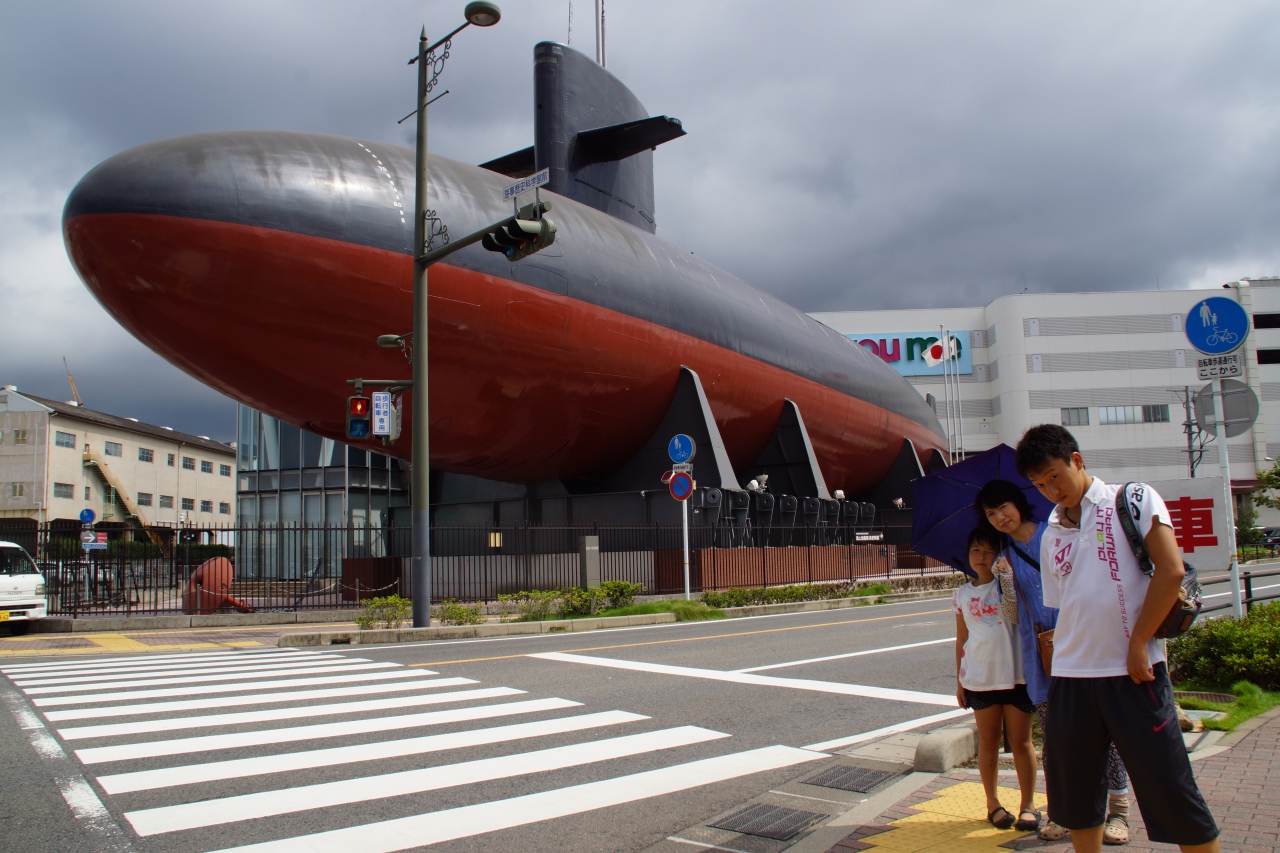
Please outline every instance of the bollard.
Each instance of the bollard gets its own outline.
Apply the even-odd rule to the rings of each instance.
[[[1249,612],[1253,598],[1252,581],[1252,573],[1246,571],[1244,574],[1245,594],[1244,601],[1244,608],[1246,615]]]

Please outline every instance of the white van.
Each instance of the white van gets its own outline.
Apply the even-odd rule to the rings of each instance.
[[[8,626],[13,635],[26,634],[33,620],[44,618],[47,614],[46,589],[45,581],[34,562],[24,549],[16,543],[0,540],[0,622]]]

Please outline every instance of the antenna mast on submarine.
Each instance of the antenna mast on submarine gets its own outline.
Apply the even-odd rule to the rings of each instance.
[[[606,60],[605,37],[605,23],[604,0],[595,0],[595,24],[596,46],[596,57],[597,63],[603,67],[607,67]]]

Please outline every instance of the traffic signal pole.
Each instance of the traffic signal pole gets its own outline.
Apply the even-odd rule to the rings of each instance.
[[[431,585],[429,511],[428,283],[428,261],[426,257],[426,217],[428,182],[428,111],[426,104],[429,71],[427,57],[429,46],[424,26],[421,32],[417,65],[417,120],[415,168],[413,355],[412,362],[413,383],[411,414],[412,425],[411,498],[411,584],[414,627],[428,627],[430,623]]]

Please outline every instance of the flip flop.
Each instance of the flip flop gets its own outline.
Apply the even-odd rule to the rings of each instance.
[[[1027,809],[1019,812],[1018,819],[1014,827],[1020,831],[1032,832],[1040,830],[1041,816],[1037,810],[1031,809]],[[1031,819],[1024,819],[1023,815],[1032,815]]]
[[[998,829],[1004,830],[1012,827],[1015,822],[1014,816],[1001,806],[999,806],[988,814],[988,821]],[[1003,817],[997,820],[996,815],[1003,812]]]

